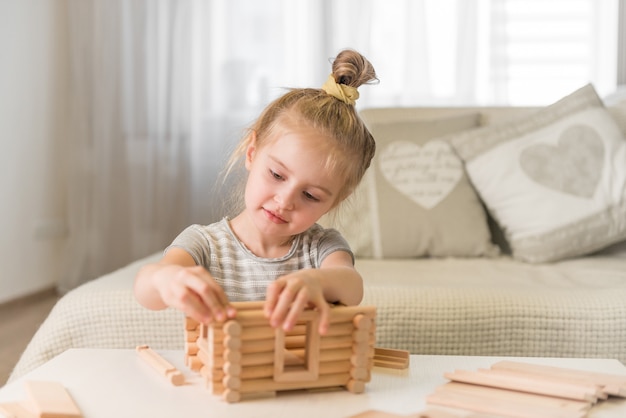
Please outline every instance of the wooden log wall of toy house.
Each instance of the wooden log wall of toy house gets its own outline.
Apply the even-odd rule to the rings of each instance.
[[[318,333],[319,313],[314,310],[304,310],[293,330],[286,332],[279,328],[272,328],[262,312],[262,302],[233,302],[237,310],[237,318],[219,323],[201,324],[189,318],[185,319],[185,362],[192,370],[200,372],[211,392],[230,403],[253,397],[274,395],[279,391],[318,388],[343,387],[353,393],[362,393],[370,379],[374,355],[376,309],[372,306],[331,307],[329,331],[323,336]]]

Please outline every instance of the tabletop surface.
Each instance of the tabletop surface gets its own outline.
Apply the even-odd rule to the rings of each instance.
[[[183,351],[157,351],[185,374],[186,382],[184,386],[174,386],[158,374],[132,350],[98,349],[71,349],[17,380],[0,388],[0,402],[25,401],[24,380],[53,380],[62,383],[71,394],[86,418],[137,417],[165,418],[178,417],[275,417],[317,418],[350,417],[368,410],[378,410],[401,415],[414,414],[426,410],[425,398],[446,381],[444,374],[458,369],[469,370],[488,367],[501,360],[512,360],[615,374],[626,375],[626,367],[617,360],[591,359],[445,356],[423,355],[411,355],[409,370],[386,369],[375,367],[372,371],[372,379],[366,386],[365,393],[353,394],[344,390],[336,390],[312,392],[304,391],[281,392],[274,397],[229,404],[207,390],[199,375],[184,366]],[[626,399],[611,398],[594,406],[588,417],[626,417]]]

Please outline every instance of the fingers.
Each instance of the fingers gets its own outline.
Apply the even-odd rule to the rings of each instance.
[[[206,311],[217,320],[222,322],[226,317],[226,308],[229,302],[223,290],[207,272],[201,267],[195,267],[188,270],[192,274],[183,278],[187,287],[196,294]]]
[[[271,318],[277,303],[278,303],[278,299],[286,283],[285,280],[277,279],[277,280],[269,284],[266,290],[266,300],[264,306],[264,313],[267,318]]]
[[[183,268],[179,270],[173,279],[169,280],[163,295],[163,299],[167,305],[180,310],[190,317],[202,323],[208,323],[214,320],[222,321],[228,318],[233,318],[236,313],[223,290],[204,268],[197,266],[195,267]]]
[[[330,324],[330,305],[324,301],[324,303],[317,306],[317,308],[320,313],[320,318],[319,322],[318,331],[320,335],[325,335],[328,331]]]
[[[264,308],[265,314],[269,319],[271,327],[281,327],[286,331],[292,330],[296,324],[301,313],[308,307],[315,307],[320,313],[319,333],[323,335],[328,331],[330,310],[328,304],[323,296],[322,290],[317,282],[304,280],[300,278],[290,277],[292,278],[283,277],[270,284],[267,290],[265,307]]]

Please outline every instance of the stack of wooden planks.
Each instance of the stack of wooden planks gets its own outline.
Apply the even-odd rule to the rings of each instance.
[[[558,367],[538,365],[511,361],[502,361],[493,365],[488,369],[479,369],[475,371],[458,370],[444,375],[450,382],[438,387],[435,392],[427,397],[427,404],[449,407],[505,417],[526,418],[574,418],[585,417],[594,405],[610,396],[626,397],[626,376],[584,371]]]

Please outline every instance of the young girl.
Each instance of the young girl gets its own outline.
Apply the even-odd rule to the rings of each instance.
[[[333,61],[331,74],[322,89],[293,89],[271,103],[262,113],[233,155],[227,173],[242,159],[248,173],[244,195],[245,207],[236,217],[205,226],[193,225],[184,230],[166,250],[160,262],[142,267],[135,280],[135,296],[142,305],[150,309],[176,308],[202,323],[236,317],[236,311],[228,301],[265,300],[264,311],[272,326],[289,330],[295,325],[298,315],[307,307],[315,307],[320,313],[320,333],[324,334],[328,327],[329,302],[353,306],[361,302],[363,291],[362,279],[354,267],[354,257],[347,243],[336,230],[323,228],[316,223],[320,217],[341,203],[357,186],[369,165],[375,151],[374,140],[354,108],[359,86],[376,80],[374,68],[363,56],[353,50],[344,50]]]

